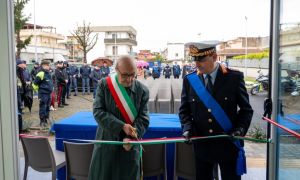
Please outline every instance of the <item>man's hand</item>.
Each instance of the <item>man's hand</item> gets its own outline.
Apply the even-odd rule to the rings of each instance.
[[[183,138],[185,138],[186,141],[184,142],[189,145],[193,143],[192,142],[190,138],[191,138],[192,134],[191,135],[190,131],[186,131],[182,134]]]
[[[129,124],[125,124],[123,127],[123,132],[124,130],[125,134],[134,138],[137,138],[137,134],[136,129]]]
[[[132,147],[132,145],[130,144],[124,144],[123,147],[126,151],[130,151]],[[125,138],[124,137],[123,142],[128,142],[131,140],[129,138]]]
[[[241,128],[236,128],[232,130],[229,134],[231,137],[240,136],[244,136],[244,129],[240,127]]]

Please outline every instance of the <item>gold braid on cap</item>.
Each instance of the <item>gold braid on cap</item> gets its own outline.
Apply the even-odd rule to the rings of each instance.
[[[192,45],[189,47],[190,53],[189,52],[190,56],[198,57],[199,56],[205,56],[210,55],[214,53],[215,53],[215,49],[214,48],[212,49],[206,50],[208,51],[200,52],[200,50],[198,48],[193,45]]]

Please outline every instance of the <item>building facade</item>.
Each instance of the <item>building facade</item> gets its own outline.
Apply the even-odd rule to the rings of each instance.
[[[92,29],[91,30],[96,33],[100,32],[104,32],[104,56],[115,61],[117,59],[121,56],[124,55],[129,55],[134,56],[133,50],[133,46],[137,46],[136,36],[137,32],[136,31],[133,27],[129,26],[94,26],[90,28]],[[98,44],[100,40],[102,39],[98,39]],[[93,51],[100,51],[97,49]]]
[[[27,49],[22,49],[21,54],[21,59],[26,61],[29,62],[35,61],[35,51],[37,54],[37,61],[40,61],[46,57],[52,59],[54,59],[54,57],[61,56],[65,58],[69,57],[68,56],[68,51],[66,47],[66,44],[62,42],[65,38],[63,35],[59,34],[56,32],[56,28],[48,26],[44,26],[36,25],[36,29],[34,31],[34,25],[32,24],[26,24],[22,30],[20,32],[20,36],[21,40],[23,40],[31,36],[32,36],[30,44],[25,48]]]
[[[184,43],[168,43],[167,46],[167,60],[170,61],[183,61],[185,56],[185,54]]]
[[[76,36],[67,36],[66,47],[67,47],[69,54],[68,52],[68,57],[69,61],[78,62],[82,62],[84,56],[83,53],[82,47],[78,42],[78,40],[74,37]]]
[[[151,52],[151,50],[140,50],[140,51],[137,55],[137,59],[140,60],[147,61],[151,60],[149,61],[155,60],[156,56],[156,55]]]
[[[234,56],[243,55],[251,53],[258,53],[263,51],[265,47],[263,47],[263,38],[259,37],[239,37],[237,38],[232,40],[221,42],[217,47],[218,60],[223,61]]]

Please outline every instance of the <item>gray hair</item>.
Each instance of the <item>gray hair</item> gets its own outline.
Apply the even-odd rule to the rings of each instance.
[[[124,55],[122,56],[117,60],[115,68],[118,68],[119,64],[124,62],[125,63],[128,65],[131,65],[135,70],[135,71],[137,70],[136,65],[133,58],[131,56],[127,55]]]

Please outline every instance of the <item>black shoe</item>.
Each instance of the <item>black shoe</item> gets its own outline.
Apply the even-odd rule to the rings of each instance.
[[[63,108],[64,106],[60,104],[59,106],[58,104],[58,108]]]
[[[64,106],[68,106],[70,104],[65,103],[61,104]]]
[[[77,94],[74,94],[74,96],[77,96]]]
[[[67,96],[67,99],[71,99],[71,97],[69,96]]]

